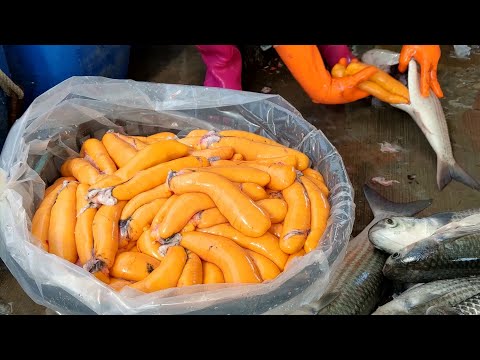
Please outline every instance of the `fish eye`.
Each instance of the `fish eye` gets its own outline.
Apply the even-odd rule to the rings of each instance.
[[[395,223],[395,221],[393,219],[389,218],[387,218],[386,221],[387,224],[390,225],[394,225]]]
[[[392,254],[392,259],[396,259],[400,257],[400,253],[398,252],[394,252],[396,253]]]

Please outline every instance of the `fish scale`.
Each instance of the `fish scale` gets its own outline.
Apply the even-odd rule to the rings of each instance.
[[[440,241],[430,238],[425,239],[411,245],[400,252],[393,255],[387,260],[383,271],[385,276],[393,280],[405,282],[423,282],[474,275],[480,275],[480,234],[477,233],[456,238],[451,238]]]
[[[365,315],[369,314],[374,310],[377,300],[380,298],[383,287],[381,286],[385,279],[381,272],[387,256],[374,248],[368,241],[367,236],[355,238],[349,245],[344,261],[345,265],[337,270],[332,278],[333,287],[329,292],[335,293],[338,292],[338,296],[330,303],[320,310],[318,314],[344,315]]]
[[[423,315],[431,306],[454,306],[480,293],[480,276],[440,280],[414,286],[384,305],[379,307],[372,315]]]
[[[383,291],[385,278],[382,273],[382,269],[386,259],[387,255],[377,250],[369,243],[367,235],[369,227],[375,223],[373,220],[372,223],[368,226],[355,238],[350,241],[343,261],[336,270],[331,278],[330,285],[326,292],[326,295],[319,300],[303,307],[292,314],[344,315],[368,315],[374,310],[380,298]]]
[[[480,315],[480,294],[478,294],[464,301],[453,307],[453,309],[457,310],[460,314],[465,315]]]

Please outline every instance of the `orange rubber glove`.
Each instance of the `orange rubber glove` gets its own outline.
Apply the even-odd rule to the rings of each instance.
[[[358,88],[383,101],[392,104],[405,104],[409,103],[409,89],[399,81],[395,79],[387,73],[379,69],[377,73],[376,73],[368,80],[358,84]],[[349,65],[347,65],[347,58],[342,58],[332,69],[331,73],[334,78],[343,77],[357,73],[369,65],[362,63],[356,59],[352,59]]]
[[[370,94],[357,88],[358,84],[368,79],[379,70],[377,68],[370,66],[353,75],[340,78],[332,78],[331,74],[326,69],[318,48],[316,45],[276,45],[275,48],[280,57],[294,77],[314,103],[331,104],[345,104],[369,96]]]
[[[443,98],[443,93],[437,79],[437,68],[441,53],[440,46],[438,45],[403,45],[400,55],[398,68],[401,73],[405,72],[412,57],[419,63],[421,70],[421,94],[425,97],[429,96],[430,88],[438,98]]]

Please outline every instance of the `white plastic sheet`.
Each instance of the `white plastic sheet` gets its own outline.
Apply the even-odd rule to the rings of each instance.
[[[0,256],[22,287],[33,300],[63,314],[280,314],[289,312],[320,297],[325,290],[333,264],[337,264],[342,258],[352,229],[354,216],[353,191],[340,156],[323,134],[302,118],[298,111],[280,96],[203,87],[147,83],[98,77],[72,77],[38,97],[11,130],[0,157]],[[193,128],[220,129],[232,128],[250,131],[268,137],[306,153],[310,158],[314,167],[322,173],[330,190],[331,214],[320,247],[294,262],[290,267],[273,281],[255,285],[232,284],[196,285],[191,287],[170,289],[154,293],[140,295],[127,288],[117,293],[81,268],[35,246],[30,231],[32,215],[42,198],[45,189],[58,175],[59,166],[68,157],[78,153],[82,142],[89,137],[100,138],[109,129],[133,135],[147,135],[161,131],[172,131],[181,137]]]

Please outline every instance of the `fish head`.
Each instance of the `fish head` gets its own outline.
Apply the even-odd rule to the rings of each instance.
[[[406,282],[410,282],[409,275],[415,272],[412,268],[417,268],[418,264],[426,261],[433,256],[434,256],[438,248],[439,244],[435,237],[432,236],[421,240],[405,247],[394,253],[387,259],[383,269],[383,274],[390,279]]]
[[[399,217],[389,217],[381,220],[369,230],[369,240],[375,247],[390,254],[392,254],[404,248],[409,245],[429,236],[437,229],[428,218],[403,217],[397,216]]]
[[[399,58],[400,54],[399,53],[384,49],[372,49],[367,51],[363,54],[361,58],[362,62],[368,64],[373,65],[387,72],[389,72],[391,66],[399,64]]]

